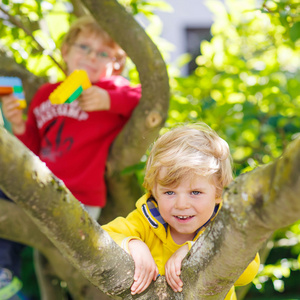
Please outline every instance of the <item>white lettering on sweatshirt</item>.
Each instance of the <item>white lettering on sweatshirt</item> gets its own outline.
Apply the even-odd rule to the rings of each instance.
[[[53,119],[61,116],[68,117],[81,121],[88,119],[89,116],[87,112],[81,110],[81,109],[78,104],[76,100],[69,104],[56,105],[52,105],[49,99],[38,106],[33,109],[33,113],[34,113],[37,121],[37,125],[39,129],[47,122],[52,120]]]

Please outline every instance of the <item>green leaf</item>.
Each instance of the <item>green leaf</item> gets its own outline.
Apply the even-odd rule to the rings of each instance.
[[[290,30],[290,37],[293,42],[296,42],[300,37],[300,22],[297,22],[293,24]]]

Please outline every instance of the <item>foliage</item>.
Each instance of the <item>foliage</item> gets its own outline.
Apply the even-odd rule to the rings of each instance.
[[[171,78],[172,95],[168,119],[164,131],[178,123],[204,121],[216,130],[229,143],[232,153],[236,175],[253,169],[260,165],[268,163],[280,156],[289,142],[299,135],[300,121],[300,97],[299,93],[300,75],[300,9],[299,0],[266,0],[262,1],[248,0],[227,0],[224,4],[216,0],[208,0],[207,4],[214,14],[216,18],[211,29],[212,39],[201,43],[201,54],[196,61],[198,66],[194,73],[185,78],[181,77]],[[63,35],[76,15],[76,5],[68,0],[26,1],[3,0],[0,9],[0,47],[6,50],[21,64],[36,75],[47,76],[54,82],[64,77],[59,47]],[[291,273],[299,270],[300,224],[298,223],[286,229],[276,232],[271,242],[274,247],[270,257],[255,283],[256,287],[262,292],[267,290],[268,283],[272,282],[275,290],[284,291],[286,280],[291,278]],[[169,45],[158,37],[162,26],[158,22],[153,9],[171,9],[164,1],[120,0],[134,15],[144,15],[149,23],[147,31],[159,46],[165,56]],[[141,183],[146,155],[139,165],[129,168],[123,172],[136,172]],[[137,80],[136,72],[131,69],[129,75]],[[274,255],[279,248],[281,255]]]
[[[271,297],[276,295],[279,297],[280,294],[291,298],[296,297],[295,293],[298,289],[300,262],[299,250],[300,244],[300,223],[298,222],[287,228],[285,228],[277,231],[269,242],[269,246],[272,250],[266,262],[264,267],[254,281],[256,287],[264,297]],[[252,294],[259,298],[254,289],[250,292],[249,296]]]
[[[59,43],[63,35],[67,29],[70,21],[74,16],[69,13],[70,6],[68,2],[64,1],[25,1],[3,1],[0,12],[1,36],[5,37],[1,41],[1,46],[5,49],[9,50],[18,63],[24,65],[28,70],[37,75],[44,76],[49,76],[52,80],[56,80],[62,76],[61,65],[61,60],[59,50]]]
[[[210,41],[204,41],[201,45],[201,55],[196,60],[198,67],[192,75],[186,78],[177,78],[172,81],[173,95],[168,123],[171,125],[177,122],[195,121],[201,119],[209,124],[219,132],[229,143],[231,147],[237,174],[252,169],[258,165],[268,163],[280,155],[288,142],[298,133],[300,125],[299,112],[300,97],[298,91],[300,76],[299,46],[300,40],[294,41],[286,36],[288,30],[281,19],[255,8],[255,1],[227,1],[227,8],[217,1],[207,1],[209,6],[217,17],[211,29],[213,37]]]

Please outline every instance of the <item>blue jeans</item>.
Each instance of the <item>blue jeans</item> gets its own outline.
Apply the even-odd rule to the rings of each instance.
[[[20,276],[21,264],[21,253],[25,246],[19,243],[3,239],[0,238],[0,268],[6,268],[12,271],[14,275],[19,276]],[[12,201],[3,193],[0,189],[0,198],[4,199],[8,201]]]

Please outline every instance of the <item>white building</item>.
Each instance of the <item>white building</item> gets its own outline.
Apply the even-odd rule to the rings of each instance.
[[[159,11],[155,13],[159,16],[163,23],[163,28],[162,37],[174,45],[176,49],[171,54],[170,63],[174,63],[176,58],[185,53],[189,53],[194,57],[200,54],[200,41],[204,39],[209,40],[211,36],[210,33],[210,27],[213,21],[213,15],[206,6],[205,2],[210,0],[164,0],[173,7],[173,12],[165,12]],[[187,75],[190,69],[194,69],[195,65],[192,61],[189,65],[184,67],[181,71],[183,75]]]

